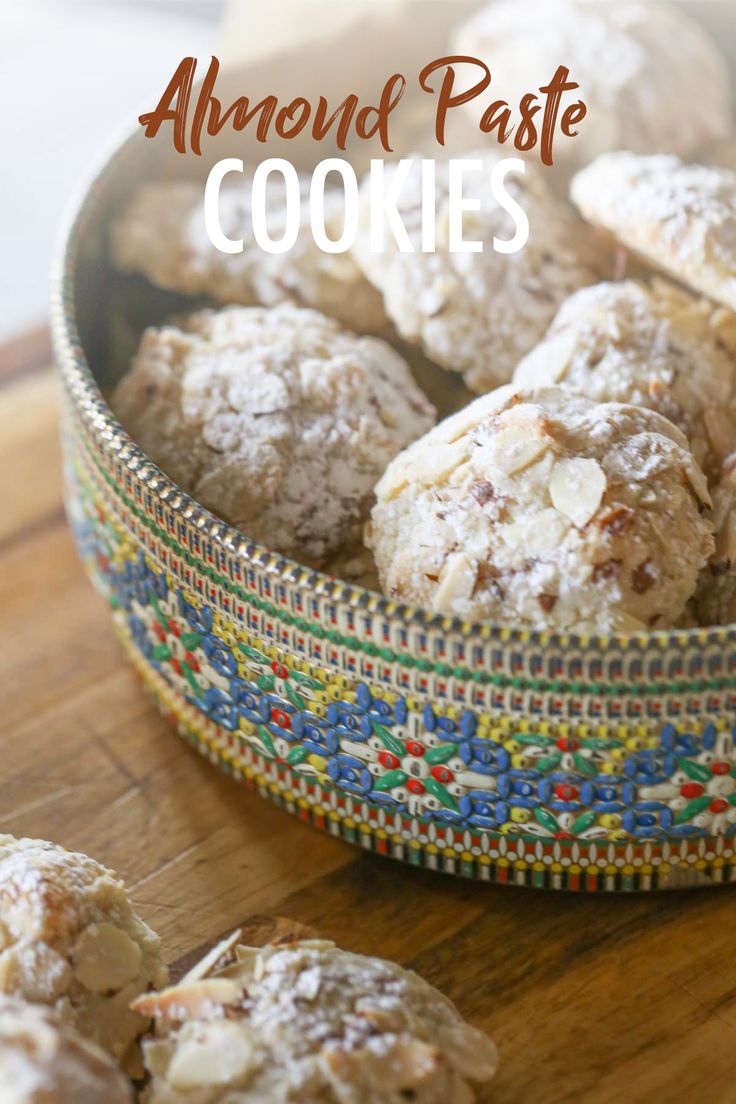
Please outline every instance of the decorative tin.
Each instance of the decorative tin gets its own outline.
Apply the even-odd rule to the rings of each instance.
[[[54,335],[65,397],[64,425],[68,513],[84,563],[110,606],[119,637],[161,710],[207,758],[308,822],[376,852],[428,867],[495,882],[581,890],[631,890],[706,885],[734,880],[736,817],[736,755],[733,738],[736,700],[736,628],[643,633],[624,636],[561,636],[473,624],[406,607],[304,568],[247,540],[183,494],[129,440],[110,413],[96,381],[106,381],[110,354],[95,327],[109,296],[102,250],[104,223],[129,171],[144,159],[136,137],[109,161],[74,217],[54,298]]]

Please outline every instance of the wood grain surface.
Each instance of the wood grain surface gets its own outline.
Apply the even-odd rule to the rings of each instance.
[[[309,828],[222,775],[176,737],[152,708],[116,644],[106,610],[79,566],[62,511],[56,424],[56,384],[48,363],[48,337],[39,332],[0,353],[0,686],[0,829],[16,834],[43,837],[86,852],[115,868],[127,880],[137,910],[161,934],[172,962],[257,914],[287,916],[356,951],[387,956],[417,970],[450,995],[467,1018],[487,1030],[499,1044],[501,1063],[498,1078],[482,1100],[501,1102],[736,1102],[736,897],[730,888],[640,896],[575,896],[472,883],[411,868],[362,852]]]

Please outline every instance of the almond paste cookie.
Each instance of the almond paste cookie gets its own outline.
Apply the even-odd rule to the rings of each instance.
[[[147,1022],[129,1010],[131,1000],[150,986],[166,984],[167,974],[162,958],[160,940],[135,913],[124,885],[112,871],[85,855],[68,851],[49,842],[2,835],[0,839],[0,992],[52,1007],[64,1022],[121,1060]]]
[[[574,177],[570,188],[573,200],[586,220],[609,231],[616,239],[674,278],[731,309],[736,309],[736,172],[715,166],[685,164],[673,156],[659,155],[645,157],[626,152],[604,154]]]
[[[133,1094],[130,1084],[106,1053],[60,1021],[50,1009],[14,998],[0,995],[0,1099],[6,1104],[133,1104]]]
[[[370,251],[370,192],[367,180],[361,187],[361,222],[354,252],[369,279],[382,291],[386,310],[403,339],[420,344],[427,356],[441,366],[461,373],[470,389],[481,393],[509,380],[517,361],[541,338],[562,301],[575,290],[596,280],[589,234],[564,201],[556,197],[545,184],[540,171],[527,164],[525,174],[515,172],[505,177],[505,189],[527,214],[530,226],[528,242],[512,255],[493,250],[493,237],[508,241],[514,234],[514,221],[491,194],[490,173],[503,154],[467,153],[464,158],[484,160],[483,171],[466,173],[462,193],[467,200],[480,202],[480,210],[463,212],[463,239],[482,241],[482,252],[449,252],[449,171],[447,162],[436,162],[436,203],[435,252],[422,252],[422,183],[418,159],[398,196],[397,207],[415,252],[401,252],[387,228],[382,252]],[[396,162],[385,166],[386,186],[397,169]]]
[[[538,629],[601,631],[667,627],[679,619],[713,548],[710,522],[700,512],[710,502],[705,478],[690,453],[683,433],[654,411],[616,403],[597,404],[559,387],[519,390],[510,385],[481,398],[441,424],[392,461],[379,484],[367,540],[374,553],[384,591],[394,598],[464,617]]]
[[[727,64],[705,29],[674,5],[613,0],[500,0],[481,9],[460,28],[455,39],[456,52],[483,59],[492,71],[492,82],[482,99],[470,100],[465,109],[479,119],[482,108],[499,98],[515,105],[523,95],[547,83],[562,64],[580,87],[564,95],[561,110],[581,99],[588,109],[574,137],[558,136],[554,158],[583,164],[604,151],[627,147],[643,153],[661,149],[687,157],[728,132],[731,122],[731,91]]]
[[[717,478],[712,481],[711,489],[715,535],[715,550],[708,564],[701,573],[694,601],[689,605],[696,623],[704,626],[736,623],[736,452],[731,457],[727,458]]]
[[[686,434],[697,462],[709,476],[719,471],[724,459],[736,446],[736,315],[658,279],[649,287],[630,281],[598,284],[575,293],[561,307],[543,340],[518,364],[513,381],[522,388],[560,384],[598,402],[622,402],[647,407],[667,417]]]
[[[260,249],[252,232],[250,178],[240,178],[239,184],[222,186],[219,201],[220,222],[225,236],[245,242],[242,253],[229,254],[219,251],[208,238],[204,221],[202,184],[184,181],[145,183],[133,196],[112,229],[113,262],[121,269],[141,273],[157,286],[184,294],[205,295],[222,304],[273,305],[286,301],[318,309],[360,333],[384,333],[388,326],[380,295],[366,280],[349,252],[334,254],[323,252],[313,241],[309,217],[309,176],[300,178],[302,194],[300,233],[292,249],[276,255]],[[267,226],[271,238],[281,238],[286,222],[286,188],[282,177],[275,173],[268,183]],[[325,221],[329,236],[337,238],[343,229],[344,197],[341,188],[325,188]]]
[[[194,314],[180,325],[146,330],[130,371],[119,384],[112,398],[112,409],[144,452],[190,495],[251,538],[282,552],[320,563],[337,548],[359,542],[360,529],[372,502],[373,487],[391,458],[434,423],[434,409],[416,385],[404,360],[385,341],[355,336],[317,312],[284,304],[271,308],[234,308]]]
[[[156,1017],[157,1036],[144,1044],[144,1060],[152,1080],[142,1099],[147,1104],[386,1104],[470,1104],[475,1098],[468,1081],[487,1082],[494,1074],[497,1062],[495,1046],[485,1034],[465,1023],[451,1002],[419,976],[385,960],[349,953],[324,940],[304,940],[270,944],[258,949],[236,945],[222,956],[220,965],[213,969],[211,954],[201,970],[195,968],[178,986],[139,998],[135,1006],[142,1014]]]

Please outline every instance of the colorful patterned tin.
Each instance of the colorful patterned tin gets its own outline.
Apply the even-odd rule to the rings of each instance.
[[[63,423],[69,516],[82,558],[110,608],[120,640],[158,705],[182,735],[214,763],[303,820],[371,850],[418,865],[494,882],[578,890],[632,890],[707,885],[734,880],[736,820],[736,755],[733,737],[736,697],[736,628],[643,633],[624,636],[565,636],[471,624],[405,606],[315,572],[252,543],[187,497],[138,450],[117,424],[103,398],[124,333],[116,305],[117,286],[105,263],[105,225],[132,177],[153,172],[144,138],[136,135],[108,161],[74,215],[54,293],[53,327],[65,399]],[[149,292],[151,316],[150,322],[161,305]]]

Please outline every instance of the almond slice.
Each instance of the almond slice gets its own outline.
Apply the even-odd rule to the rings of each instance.
[[[592,518],[600,506],[607,483],[604,471],[596,460],[577,457],[559,460],[554,466],[550,479],[549,490],[553,504],[558,511],[570,519],[576,527],[583,528]]]
[[[709,407],[704,410],[703,416],[706,429],[711,446],[717,458],[721,460],[731,452],[736,446],[736,427],[729,411],[714,407]]]
[[[532,425],[525,427],[515,424],[502,429],[490,440],[487,454],[493,468],[508,476],[519,473],[529,466],[545,452],[549,444],[549,440],[536,434]]]
[[[179,1036],[179,1040],[168,1066],[166,1078],[172,1089],[184,1091],[219,1085],[233,1089],[246,1075],[253,1065],[253,1048],[242,1022],[235,1022],[223,1019],[196,1025],[196,1033],[186,1037]]]
[[[261,954],[261,948],[246,946],[242,944],[238,944],[235,948],[235,956],[238,963],[252,963],[257,956]]]
[[[701,505],[711,508],[712,503],[706,478],[702,471],[693,458],[685,465],[685,476],[696,497]]]
[[[635,632],[642,631],[647,629],[647,625],[643,622],[632,615],[621,609],[617,609],[612,612],[612,630],[618,632]]]
[[[131,1003],[131,1009],[141,1015],[148,1017],[179,1019],[202,1016],[215,1011],[222,1007],[235,1007],[242,1001],[243,988],[233,980],[225,978],[211,978],[173,986],[156,993],[143,994]]]
[[[417,474],[422,481],[438,484],[446,481],[458,466],[468,459],[468,452],[469,444],[464,438],[452,443],[437,442],[429,453],[424,453]]]
[[[92,924],[83,931],[78,940],[74,952],[74,973],[77,980],[88,989],[97,992],[121,989],[136,977],[140,969],[142,954],[140,946],[121,929],[107,921],[96,924]]]
[[[440,423],[435,432],[439,438],[450,444],[469,434],[492,415],[500,410],[512,400],[518,389],[514,384],[507,384],[487,393],[476,399],[463,408]]]
[[[726,515],[717,529],[715,539],[715,554],[714,558],[716,562],[728,560],[732,563],[736,563],[736,512],[732,508]]]
[[[433,600],[434,608],[441,611],[450,611],[454,603],[458,599],[469,598],[472,594],[476,579],[476,569],[466,555],[461,552],[449,556],[442,568]]]
[[[207,976],[217,965],[220,960],[226,957],[241,937],[241,929],[237,929],[217,944],[196,964],[183,976],[179,984],[184,984],[199,980]]]

